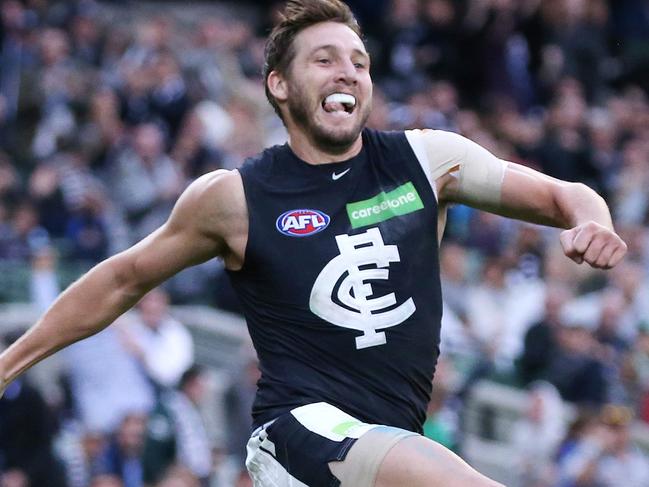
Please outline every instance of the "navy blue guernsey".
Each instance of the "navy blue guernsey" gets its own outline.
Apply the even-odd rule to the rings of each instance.
[[[257,427],[300,405],[325,401],[365,422],[389,425],[421,433],[439,349],[439,333],[442,308],[439,278],[436,199],[428,180],[403,132],[382,132],[365,129],[362,151],[350,160],[313,166],[299,159],[287,145],[271,147],[240,167],[249,213],[249,233],[243,269],[228,273],[244,310],[250,333],[259,357],[261,376],[253,409],[254,422]]]

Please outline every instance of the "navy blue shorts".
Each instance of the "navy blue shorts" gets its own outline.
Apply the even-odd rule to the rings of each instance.
[[[329,463],[333,461],[342,461],[356,441],[366,432],[377,426],[364,423],[326,403],[317,403],[300,407],[282,415],[272,422],[256,430],[249,441],[246,465],[256,487],[337,487],[341,482],[330,472]]]

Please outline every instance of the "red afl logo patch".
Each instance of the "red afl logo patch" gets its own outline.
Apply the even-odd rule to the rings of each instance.
[[[278,231],[285,235],[295,237],[304,237],[312,235],[325,229],[328,225],[330,221],[330,217],[321,211],[308,209],[294,209],[286,212],[279,216],[276,222],[276,227]]]

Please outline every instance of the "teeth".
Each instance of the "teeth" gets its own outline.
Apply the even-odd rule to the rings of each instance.
[[[332,103],[340,103],[352,107],[356,105],[356,100],[354,96],[348,94],[342,93],[335,93],[329,96],[324,100],[325,104]]]

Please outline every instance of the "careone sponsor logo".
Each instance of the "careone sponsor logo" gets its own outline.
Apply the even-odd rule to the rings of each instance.
[[[278,231],[285,235],[295,237],[304,237],[312,235],[325,229],[328,225],[330,221],[330,217],[321,211],[309,209],[294,209],[286,212],[279,216],[276,222],[276,227]]]
[[[359,228],[378,223],[394,217],[404,215],[422,209],[424,205],[417,191],[411,181],[389,192],[382,192],[371,198],[361,201],[347,204],[346,209],[351,222],[352,228]]]

